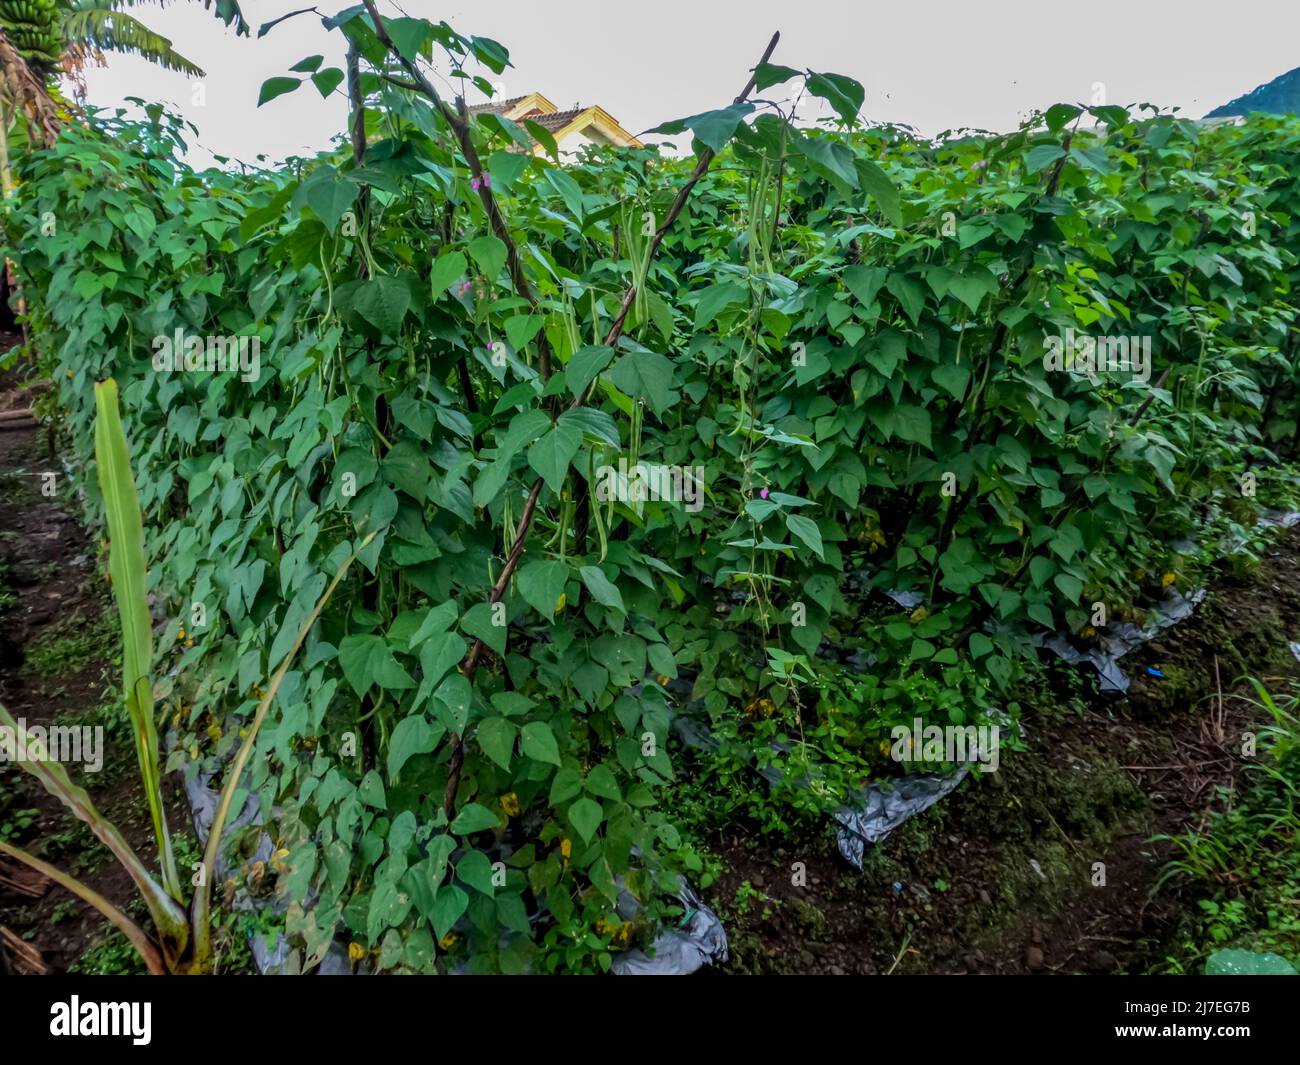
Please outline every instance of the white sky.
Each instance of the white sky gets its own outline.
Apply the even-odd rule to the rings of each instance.
[[[1300,5],[1269,0],[1091,0],[1086,4],[1054,0],[925,0],[883,3],[866,0],[654,0],[653,4],[590,0],[488,0],[402,0],[408,15],[447,20],[459,33],[493,37],[509,48],[514,66],[498,79],[509,96],[539,90],[562,108],[599,103],[632,133],[731,101],[774,30],[783,33],[773,62],[851,75],[867,87],[865,113],[872,118],[910,123],[928,135],[956,127],[1011,129],[1026,113],[1061,101],[1088,102],[1101,82],[1106,103],[1178,106],[1193,118],[1300,64]],[[116,57],[88,75],[89,102],[112,106],[130,95],[170,102],[200,129],[199,143],[209,151],[242,159],[314,153],[345,127],[342,95],[324,101],[310,84],[256,109],[259,86],[307,55],[324,54],[327,65],[342,66],[343,35],[326,32],[315,14],[300,15],[257,40],[256,27],[312,0],[242,0],[254,37],[236,38],[194,0],[179,0],[164,9],[141,6],[133,11],[207,71],[204,106],[196,106],[191,82],[132,57]],[[319,9],[329,16],[348,6],[351,0],[324,0]],[[398,4],[381,0],[380,11],[395,14]],[[207,162],[207,152],[195,151],[194,162]]]

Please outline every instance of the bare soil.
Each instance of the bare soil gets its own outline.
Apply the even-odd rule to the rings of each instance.
[[[0,703],[29,726],[73,723],[105,726],[102,768],[93,774],[80,765],[67,768],[149,865],[155,848],[147,806],[139,782],[135,753],[122,708],[117,701],[116,613],[97,565],[98,547],[81,527],[68,500],[62,463],[50,457],[45,431],[33,428],[0,432]],[[129,877],[85,826],[15,764],[0,763],[0,828],[9,842],[78,877],[129,914],[143,918]],[[54,972],[64,970],[109,933],[109,922],[64,889],[0,857],[0,924],[38,950],[43,964]],[[169,822],[177,832],[189,827],[182,794],[168,782]],[[12,380],[0,385],[0,409],[20,409],[30,402]],[[42,495],[42,473],[55,472],[59,491],[53,498]],[[38,897],[6,887],[5,877],[39,892]]]

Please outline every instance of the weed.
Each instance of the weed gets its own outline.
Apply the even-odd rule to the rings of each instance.
[[[5,814],[0,820],[0,840],[7,842],[21,838],[26,829],[39,817],[39,811],[35,808],[24,808]]]
[[[1239,792],[1220,788],[1221,808],[1203,831],[1159,839],[1172,843],[1178,855],[1168,863],[1155,888],[1176,887],[1195,902],[1195,908],[1185,917],[1159,971],[1199,973],[1203,958],[1218,948],[1229,947],[1276,953],[1294,962],[1300,961],[1300,862],[1300,703],[1300,686],[1280,701],[1254,681],[1259,698],[1253,704],[1268,715],[1271,722],[1259,731],[1260,761],[1246,769],[1247,778]]]
[[[74,617],[58,624],[45,632],[27,651],[26,662],[29,669],[40,676],[53,677],[76,671],[96,662],[109,662],[117,655],[119,643],[114,618],[106,614],[87,626],[82,619]]]

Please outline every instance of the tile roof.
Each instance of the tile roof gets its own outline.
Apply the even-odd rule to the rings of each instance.
[[[531,93],[513,97],[470,105],[468,111],[477,116],[492,114],[504,117],[509,115],[515,123],[534,122],[550,133],[558,135],[584,116],[592,116],[585,121],[615,144],[640,145],[639,141],[620,127],[615,119],[601,108],[577,106],[563,110],[556,110],[554,104],[540,93]]]
[[[502,100],[494,100],[483,103],[470,105],[468,109],[472,114],[485,113],[502,114],[526,98],[525,94]]]
[[[528,120],[536,123],[551,132],[555,132],[561,129],[587,110],[587,108],[578,107],[568,110],[545,114],[537,113],[529,113],[518,121]]]

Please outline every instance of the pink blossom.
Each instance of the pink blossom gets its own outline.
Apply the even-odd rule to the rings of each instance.
[[[473,190],[487,189],[491,189],[490,175],[485,173],[480,176],[476,177],[471,180],[471,186]]]
[[[761,499],[767,499],[769,495],[769,491],[766,487],[761,489],[759,494]]]

